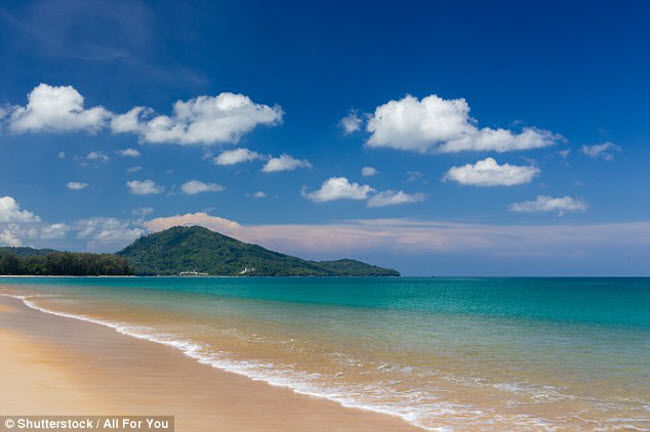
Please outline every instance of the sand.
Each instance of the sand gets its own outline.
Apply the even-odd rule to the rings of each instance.
[[[36,311],[24,305],[21,300],[0,296],[0,415],[174,415],[176,431],[392,431],[396,432],[420,430],[395,417],[357,409],[345,408],[331,401],[297,394],[286,388],[276,387],[200,364],[174,348],[122,335],[104,326]]]

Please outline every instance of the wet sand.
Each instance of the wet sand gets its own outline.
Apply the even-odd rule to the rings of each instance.
[[[288,389],[273,386],[197,363],[174,348],[126,336],[99,325],[40,312],[27,307],[21,300],[0,296],[0,396],[0,415],[174,415],[176,431],[209,431],[213,430],[236,431],[416,431],[420,430],[395,417],[357,409],[348,409],[330,401],[297,394]]]

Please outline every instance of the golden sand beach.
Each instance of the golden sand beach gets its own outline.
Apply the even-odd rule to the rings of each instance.
[[[0,393],[0,415],[174,415],[176,431],[394,431],[398,432],[419,430],[398,418],[362,410],[344,408],[334,402],[297,394],[287,389],[275,387],[198,363],[173,348],[119,334],[111,329],[90,323],[40,312],[29,308],[18,299],[0,296],[0,380],[3,384]]]

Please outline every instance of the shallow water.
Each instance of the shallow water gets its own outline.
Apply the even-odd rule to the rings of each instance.
[[[0,278],[0,293],[23,296],[29,306],[101,322],[127,334],[177,346],[196,360],[278,385],[288,386],[299,392],[326,397],[347,405],[395,414],[420,427],[435,430],[650,430],[650,279],[565,278],[449,279],[403,278]]]

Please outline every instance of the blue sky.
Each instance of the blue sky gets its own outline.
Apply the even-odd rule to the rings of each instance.
[[[628,2],[624,8],[612,2],[549,2],[542,4],[463,2],[195,2],[122,2],[46,1],[5,3],[0,8],[0,200],[0,244],[114,252],[140,235],[177,224],[197,223],[241,239],[314,260],[347,256],[392,266],[412,275],[648,275],[650,271],[650,163],[649,6],[644,2]]]

